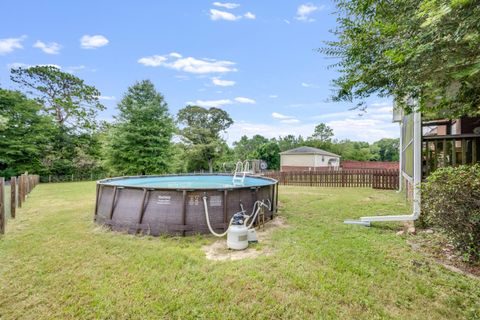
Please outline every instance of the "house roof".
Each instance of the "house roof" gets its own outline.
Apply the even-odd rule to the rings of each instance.
[[[316,148],[305,146],[301,146],[303,147],[300,147],[285,151],[280,153],[282,155],[310,155],[308,154],[324,155],[329,156],[336,157],[340,158],[340,156],[336,154],[328,152],[324,150]]]

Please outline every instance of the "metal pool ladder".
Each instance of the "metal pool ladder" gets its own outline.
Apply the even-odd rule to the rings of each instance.
[[[246,159],[243,163],[240,161],[237,162],[235,168],[234,174],[232,180],[233,184],[236,185],[243,185],[247,173],[251,173],[249,171],[249,163]]]

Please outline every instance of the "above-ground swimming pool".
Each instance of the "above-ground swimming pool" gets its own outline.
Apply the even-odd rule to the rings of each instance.
[[[270,220],[277,210],[278,196],[278,185],[276,180],[268,178],[255,176],[246,176],[243,183],[233,183],[233,175],[181,175],[122,177],[101,180],[97,182],[95,220],[98,224],[110,226],[112,230],[146,234],[157,236],[162,234],[179,235],[188,235],[200,233],[209,233],[205,215],[205,209],[203,199],[206,195],[209,216],[213,229],[217,232],[223,232],[227,229],[231,217],[243,207],[249,215],[252,211],[255,201],[262,200],[271,204],[270,209],[265,209],[264,216],[265,220]]]

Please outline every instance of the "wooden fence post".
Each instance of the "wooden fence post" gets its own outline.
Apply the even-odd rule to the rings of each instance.
[[[28,188],[26,176],[27,175],[23,174],[21,175],[22,179],[22,195],[21,193],[22,198],[22,202],[25,202],[27,193],[27,186]]]
[[[11,195],[10,208],[11,218],[15,218],[16,214],[17,200],[17,192],[16,188],[17,184],[16,177],[11,177],[11,181],[10,185],[11,189]]]
[[[0,177],[0,234],[4,234],[5,232],[5,227],[6,219],[5,214],[4,187],[4,183],[5,179],[2,177]]]
[[[20,175],[17,179],[18,192],[17,197],[17,207],[20,208],[21,208],[23,203],[22,194],[22,176]]]

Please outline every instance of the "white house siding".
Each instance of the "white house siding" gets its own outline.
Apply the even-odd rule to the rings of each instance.
[[[292,166],[311,167],[315,167],[316,165],[316,156],[314,155],[281,155],[281,166]]]
[[[303,170],[308,170],[320,167],[326,167],[330,166],[328,162],[332,159],[337,160],[333,162],[332,166],[338,167],[340,163],[339,158],[330,156],[323,155],[309,154],[296,154],[288,155],[290,154],[281,155],[281,167],[301,167],[305,169]]]

